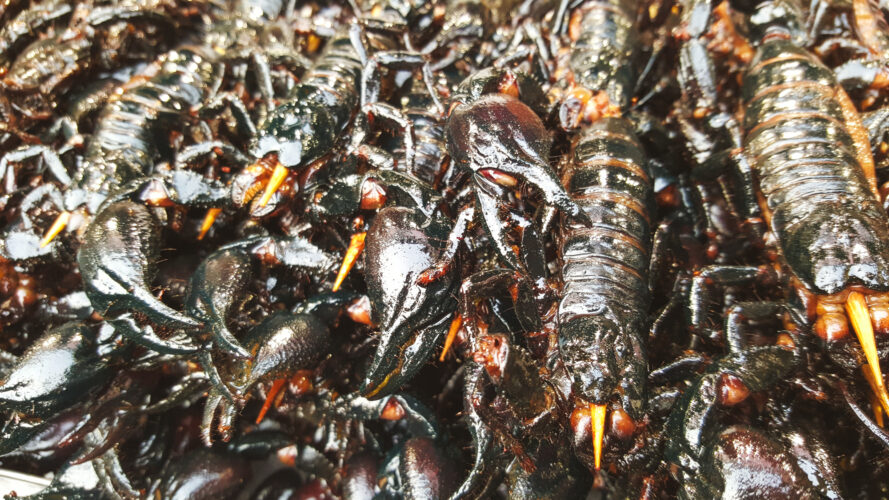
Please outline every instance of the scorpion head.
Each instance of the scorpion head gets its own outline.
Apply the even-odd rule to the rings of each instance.
[[[251,153],[258,159],[275,152],[281,165],[288,168],[297,168],[308,164],[318,159],[329,151],[339,130],[336,118],[328,111],[323,108],[316,108],[318,103],[304,99],[293,99],[283,104],[272,111],[260,129],[257,137],[251,147]]]
[[[336,102],[332,94],[313,85],[305,84],[297,87],[289,100],[272,111],[260,128],[250,148],[254,157],[260,160],[274,158],[274,168],[259,206],[264,206],[286,178],[289,170],[307,166],[330,153],[340,133],[348,122],[355,103],[355,97],[345,97],[343,102]]]
[[[819,295],[832,295],[857,284],[873,291],[886,291],[889,286],[889,233],[877,212],[875,204],[854,210],[821,210],[810,213],[804,221],[787,224],[777,211],[773,216],[772,227],[784,228],[785,237],[781,239],[783,253],[788,265],[795,275],[810,290]],[[837,213],[846,214],[840,218]]]
[[[719,410],[741,403],[750,393],[767,389],[786,379],[791,372],[798,367],[802,358],[797,350],[775,345],[750,347],[728,354],[710,366],[705,373],[697,377],[674,404],[665,426],[666,439],[665,458],[674,464],[685,496],[689,498],[720,496],[732,484],[736,484],[739,491],[750,488],[769,497],[774,488],[791,489],[802,497],[811,484],[800,473],[799,466],[805,459],[798,462],[788,447],[756,429],[744,426],[720,428]],[[731,479],[746,476],[749,480],[731,483]],[[747,475],[755,470],[757,474]]]
[[[572,388],[578,401],[572,419],[575,441],[582,455],[592,446],[594,467],[599,469],[607,415],[610,407],[611,434],[619,438],[627,438],[633,434],[636,422],[642,420],[647,372],[647,359],[643,346],[636,340],[640,337],[630,330],[641,326],[628,319],[619,319],[603,315],[577,317],[563,324],[560,330],[559,346],[562,360],[572,380]],[[612,403],[617,398],[620,403]]]

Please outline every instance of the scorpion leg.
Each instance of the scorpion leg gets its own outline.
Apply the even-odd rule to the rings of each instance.
[[[744,342],[742,329],[744,321],[757,320],[777,319],[779,313],[783,311],[785,307],[784,303],[774,302],[739,302],[729,307],[725,314],[725,339],[730,352],[738,352],[742,350],[744,346]]]
[[[855,401],[844,384],[840,383],[839,386],[849,409],[856,418],[868,431],[874,437],[887,449],[889,449],[889,434],[882,427],[872,420],[866,413]]]
[[[46,166],[56,179],[63,184],[67,185],[71,183],[71,179],[58,153],[53,150],[49,147],[44,145],[30,145],[28,146],[23,146],[6,154],[0,161],[0,172],[6,171],[8,163],[13,162],[17,163],[38,157],[42,159]]]
[[[198,353],[198,360],[204,372],[207,376],[217,394],[225,397],[228,401],[234,403],[235,397],[228,386],[223,380],[213,361],[212,355],[209,349],[204,349]],[[208,395],[208,407],[210,400]]]
[[[870,58],[866,60],[854,59],[843,64],[835,70],[839,82],[845,89],[881,89],[889,85],[889,69],[887,55],[889,48],[889,39],[886,22],[881,12],[874,12],[873,7],[868,0],[852,0],[854,27],[860,41],[870,54],[875,54],[877,58]]]
[[[224,396],[214,388],[209,392],[205,405],[201,424],[200,425],[200,431],[202,442],[207,446],[212,446],[212,437],[213,425],[217,411],[220,406],[224,408],[231,403],[224,402]]]
[[[364,141],[368,122],[376,122],[381,119],[394,124],[400,129],[405,151],[403,164],[400,170],[413,171],[416,154],[415,137],[412,121],[400,110],[390,105],[379,102],[370,102],[362,106],[360,116],[365,118],[356,123],[352,141],[354,150],[358,150],[358,145]]]
[[[94,470],[106,492],[110,492],[116,496],[120,495],[125,498],[133,499],[137,499],[141,497],[140,493],[134,489],[129,479],[126,475],[121,464],[116,450],[110,449],[97,459],[91,460]],[[86,446],[99,446],[103,438],[103,431],[96,429],[88,434],[84,439]]]
[[[467,205],[459,212],[453,227],[447,237],[447,245],[442,253],[438,257],[433,265],[422,273],[418,279],[419,284],[425,286],[445,276],[451,269],[456,257],[460,244],[464,239],[469,226],[475,214],[475,205]]]
[[[169,389],[169,393],[161,399],[144,407],[141,411],[147,414],[159,414],[187,403],[192,403],[203,395],[207,391],[209,378],[204,372],[195,372],[185,376]]]
[[[213,96],[202,107],[200,111],[200,116],[205,117],[215,116],[227,110],[229,111],[234,119],[240,136],[247,137],[257,137],[257,130],[243,102],[238,96],[231,92],[222,92]],[[245,158],[243,164],[250,163]],[[267,102],[271,102],[270,98]]]
[[[380,419],[393,421],[402,420],[406,422],[410,434],[415,437],[427,437],[433,439],[437,439],[440,433],[435,417],[431,410],[418,400],[408,394],[397,394],[377,400],[371,400],[355,394],[335,400],[333,410],[338,416],[351,419],[367,420]]]
[[[367,59],[362,72],[361,85],[361,99],[360,103],[362,107],[370,103],[379,102],[381,78],[380,72],[382,68],[398,70],[412,70],[421,69],[427,64],[426,60],[421,54],[402,51],[385,51],[376,53]]]
[[[672,289],[669,295],[669,300],[655,317],[651,324],[649,335],[649,345],[654,345],[655,340],[660,338],[665,326],[669,324],[670,317],[678,308],[682,306],[685,299],[688,295],[691,281],[686,274],[679,274],[674,281]]]
[[[496,488],[502,476],[506,459],[495,444],[495,437],[493,432],[488,426],[477,409],[482,406],[483,391],[480,386],[484,376],[484,367],[472,360],[468,360],[469,367],[466,371],[464,382],[464,417],[472,439],[473,455],[472,467],[463,482],[457,489],[451,498],[483,498],[492,488]]]
[[[748,230],[751,237],[755,238],[757,245],[762,246],[762,241],[767,228],[755,189],[755,174],[748,158],[742,149],[738,148],[731,151],[724,150],[710,157],[692,171],[691,178],[696,181],[712,181],[726,173],[732,176],[732,185],[735,189],[734,193],[739,205],[739,213],[741,221]],[[708,223],[713,226],[713,222]]]
[[[770,266],[709,266],[699,270],[693,276],[689,292],[687,308],[687,316],[690,327],[698,336],[703,335],[714,339],[719,337],[719,333],[705,326],[709,305],[710,287],[714,285],[725,286],[745,285],[755,283],[772,283],[776,281],[775,270]]]
[[[530,333],[543,331],[543,324],[537,311],[536,298],[527,281],[522,274],[512,270],[500,269],[479,272],[465,279],[461,284],[460,295],[463,299],[461,311],[461,315],[466,318],[471,332],[476,335],[480,333],[471,318],[476,316],[475,311],[477,302],[486,297],[491,297],[498,293],[505,291],[510,295],[514,304],[514,309],[520,324],[525,331]]]
[[[268,58],[263,52],[253,50],[250,55],[252,64],[254,65],[255,76],[259,84],[259,90],[264,102],[268,106],[273,106],[274,100],[274,91],[272,83],[271,70]]]

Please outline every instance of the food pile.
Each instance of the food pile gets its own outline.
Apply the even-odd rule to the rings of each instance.
[[[538,0],[355,0],[325,3],[299,0],[2,0],[0,9],[0,469],[52,479],[45,489],[26,498],[583,498],[590,494],[611,498],[877,498],[889,494],[889,402],[883,370],[889,367],[889,26],[877,2]]]

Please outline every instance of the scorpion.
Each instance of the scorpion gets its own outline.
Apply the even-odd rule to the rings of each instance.
[[[742,155],[756,174],[762,216],[774,235],[783,264],[790,272],[789,279],[810,309],[814,332],[828,343],[848,337],[850,322],[865,355],[869,380],[881,406],[888,407],[889,403],[879,364],[873,329],[884,333],[886,291],[889,286],[889,219],[880,205],[868,135],[853,104],[831,71],[793,41],[802,36],[786,26],[802,26],[800,20],[780,24],[781,16],[794,12],[764,1],[749,18],[762,38],[740,89],[745,111],[742,125],[744,134]],[[705,290],[712,284],[764,283],[776,280],[776,271],[770,266],[712,266],[696,271],[690,290],[689,305],[693,326],[699,327],[706,307]],[[737,321],[772,315],[776,308],[764,306],[738,312]],[[749,207],[748,212],[757,213],[757,207]]]
[[[562,289],[557,314],[559,353],[571,380],[576,403],[572,421],[592,425],[593,469],[600,470],[606,415],[611,409],[611,421],[623,423],[613,427],[629,434],[642,417],[648,360],[646,351],[649,298],[648,268],[651,255],[651,230],[654,204],[652,178],[643,148],[633,132],[634,126],[623,114],[628,111],[637,75],[635,68],[637,36],[634,25],[635,6],[624,2],[593,1],[583,3],[572,12],[568,30],[572,45],[569,67],[575,84],[563,98],[559,115],[562,126],[569,130],[581,127],[570,157],[562,167],[562,182],[567,192],[593,223],[587,225],[576,223],[563,216],[557,241],[561,265]],[[615,406],[611,402],[616,395],[621,401]],[[575,429],[576,434],[586,434],[585,429]]]
[[[219,41],[216,31],[211,29],[202,37],[207,46],[187,45],[162,55],[156,62],[136,76],[119,91],[119,95],[104,108],[98,119],[98,126],[86,150],[82,165],[75,174],[73,179],[69,178],[57,154],[47,146],[35,146],[12,153],[3,159],[4,166],[9,160],[19,162],[32,157],[43,157],[59,181],[74,186],[66,190],[59,206],[63,209],[35,249],[28,249],[32,255],[46,254],[45,248],[63,229],[76,230],[79,225],[68,227],[69,222],[83,220],[82,214],[75,214],[84,207],[88,213],[95,214],[110,193],[122,190],[127,183],[151,175],[156,154],[166,153],[155,146],[156,138],[170,131],[181,131],[189,113],[202,107],[213,108],[228,104],[241,123],[248,121],[243,105],[216,93],[221,82],[216,65],[220,58],[217,54],[233,47],[214,45],[214,42],[236,43],[226,39]],[[263,4],[257,15],[249,2],[238,5],[243,17],[250,20],[255,15],[267,20],[283,7],[280,3],[276,11],[271,4]],[[166,191],[191,191],[186,185],[174,185]],[[240,52],[232,51],[231,58],[244,57]],[[212,97],[221,102],[210,102]],[[13,259],[24,258],[14,254]],[[164,203],[160,198],[154,203]],[[105,17],[111,14],[102,12]]]

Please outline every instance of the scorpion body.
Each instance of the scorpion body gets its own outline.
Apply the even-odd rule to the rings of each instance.
[[[559,241],[562,269],[563,288],[558,317],[562,357],[574,378],[575,387],[581,395],[597,405],[607,403],[620,380],[624,408],[635,418],[641,417],[641,405],[647,364],[645,355],[646,315],[649,300],[647,273],[650,248],[650,225],[653,203],[651,182],[641,147],[627,121],[619,118],[603,118],[584,129],[575,147],[573,162],[563,170],[563,182],[567,190],[594,222],[591,227],[569,222],[563,223]]]
[[[569,65],[576,83],[589,90],[604,91],[612,104],[625,108],[629,103],[637,78],[635,66],[632,62],[636,59],[639,48],[638,34],[635,27],[636,3],[611,0],[597,0],[586,2],[572,13],[572,17],[569,27],[569,35],[572,40]]]
[[[280,164],[288,168],[308,165],[328,154],[336,140],[349,123],[358,106],[359,79],[363,65],[347,34],[342,31],[329,40],[324,51],[298,87],[293,91],[288,102],[274,110],[252,148],[254,157],[261,158],[270,153],[275,153]],[[314,129],[307,133],[303,130],[307,123]]]
[[[759,175],[760,185],[781,250],[795,276],[810,290],[820,295],[831,295],[857,284],[872,290],[885,291],[889,285],[889,221],[869,185],[858,159],[860,150],[845,124],[847,120],[833,75],[807,52],[782,39],[771,39],[761,46],[745,78],[743,97],[746,104],[744,127],[746,132],[745,145]],[[858,249],[852,250],[847,242],[853,242]]]
[[[185,116],[191,108],[200,104],[210,93],[209,83],[213,74],[213,65],[199,48],[183,48],[164,54],[153,67],[154,74],[147,79],[128,86],[120,97],[107,105],[99,117],[97,129],[87,149],[83,168],[75,174],[74,183],[93,212],[109,193],[122,184],[150,173],[154,163],[156,137],[181,128]],[[69,210],[76,207],[68,205]]]
[[[636,76],[633,67],[637,35],[634,26],[635,9],[621,2],[588,2],[573,13],[571,27],[573,46],[570,68],[579,87],[571,92],[572,96],[595,91],[604,92],[608,101],[607,107],[595,113],[604,116],[583,127],[573,148],[573,158],[562,170],[562,184],[593,223],[587,226],[563,219],[558,244],[562,265],[563,288],[558,311],[559,343],[562,358],[572,380],[573,391],[578,399],[575,412],[592,411],[595,428],[597,409],[604,424],[604,410],[615,395],[619,395],[622,415],[638,421],[642,416],[647,368],[646,340],[649,299],[648,267],[651,250],[651,223],[654,205],[652,179],[643,149],[635,135],[631,122],[619,114],[628,108]],[[600,467],[601,431],[593,429],[595,437],[593,462],[596,469]],[[590,113],[584,109],[583,114],[589,119]],[[588,108],[593,98],[583,105]]]
[[[420,82],[415,81],[408,95],[403,98],[403,106],[405,115],[413,122],[416,154],[414,160],[412,174],[418,179],[430,185],[435,185],[436,180],[441,176],[443,164],[446,154],[444,123],[433,100]]]
[[[889,272],[889,219],[880,204],[868,135],[855,106],[841,86],[841,79],[800,45],[805,41],[800,7],[791,2],[768,1],[741,6],[751,24],[750,31],[759,43],[741,84],[743,151],[736,151],[752,169],[751,187],[763,218],[771,230],[789,281],[807,310],[802,322],[812,324],[814,333],[828,342],[845,339],[853,329],[861,344],[867,363],[866,369],[876,398],[884,409],[889,409],[889,399],[881,375],[874,331],[887,333]],[[773,282],[778,278],[772,266],[709,266],[695,272],[690,291],[690,311],[693,328],[699,328],[706,313],[705,288],[711,284],[730,285]],[[745,304],[735,304],[727,319],[726,336],[744,320],[774,317],[788,305],[763,301]]]
[[[765,201],[764,214],[775,235],[782,258],[799,285],[815,297],[814,332],[826,340],[838,340],[848,335],[850,322],[861,343],[874,380],[873,388],[885,409],[889,407],[874,343],[873,330],[887,332],[889,270],[889,219],[880,204],[867,134],[854,106],[832,72],[805,50],[795,45],[784,28],[765,27],[762,41],[744,78],[741,95],[745,108],[745,151],[758,176],[760,192]]]

